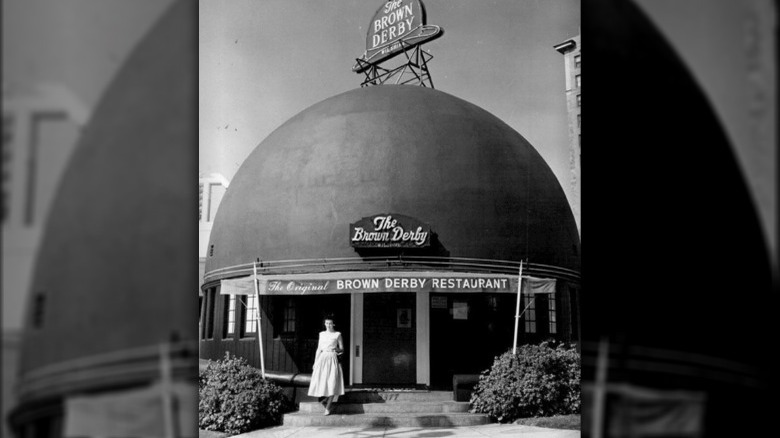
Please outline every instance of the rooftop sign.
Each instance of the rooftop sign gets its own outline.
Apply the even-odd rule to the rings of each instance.
[[[406,216],[394,214],[379,214],[363,218],[359,221],[350,225],[350,245],[357,248],[422,248],[430,246],[431,230],[430,226],[416,219]]]
[[[420,0],[392,0],[384,3],[376,12],[369,26],[366,41],[366,50],[353,68],[354,72],[361,72],[370,66],[393,57],[409,48],[437,38],[443,34],[443,30],[440,26],[427,25],[424,6]]]

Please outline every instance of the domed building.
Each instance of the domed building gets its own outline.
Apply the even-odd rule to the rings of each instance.
[[[206,259],[200,350],[202,359],[220,359],[227,353],[244,357],[273,377],[310,373],[324,315],[335,315],[337,330],[342,333],[347,353],[342,362],[347,386],[416,386],[449,389],[456,374],[475,374],[491,366],[494,357],[512,348],[520,265],[522,260],[522,304],[517,345],[552,339],[572,343],[579,342],[580,242],[575,222],[561,186],[544,160],[526,139],[489,112],[449,94],[424,87],[383,85],[352,90],[317,103],[290,119],[259,144],[236,173],[216,215]]]
[[[197,338],[192,286],[196,268],[191,258],[183,255],[196,253],[195,228],[191,207],[196,195],[190,179],[197,142],[194,134],[196,73],[191,67],[190,45],[195,33],[195,6],[181,0],[170,7],[133,50],[105,93],[77,144],[51,206],[38,253],[25,317],[17,389],[18,402],[8,420],[16,437],[103,436],[163,436],[167,426],[175,427],[178,436],[197,436],[195,413],[197,365],[194,360]],[[167,395],[178,407],[172,422],[164,421]]]

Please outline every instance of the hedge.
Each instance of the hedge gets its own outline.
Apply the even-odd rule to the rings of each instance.
[[[231,357],[227,356],[222,360],[209,362],[208,367],[199,375],[199,429],[223,432],[233,435],[247,432],[269,426],[281,424],[283,414],[291,410],[292,405],[284,395],[281,388],[269,381],[263,379],[259,370],[247,364],[246,360],[240,357]]]
[[[580,388],[581,366],[580,356],[574,347],[562,344],[555,346],[548,342],[544,342],[538,345],[524,345],[518,348],[517,354],[513,355],[511,350],[495,358],[493,366],[481,373],[470,400],[472,412],[485,413],[497,421],[504,423],[527,417],[545,417],[555,415],[580,414],[581,405],[581,393]]]

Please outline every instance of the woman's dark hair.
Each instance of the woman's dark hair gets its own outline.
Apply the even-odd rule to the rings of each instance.
[[[323,319],[323,324],[325,321],[326,320],[330,320],[334,322],[335,325],[335,318],[333,314],[326,314]]]

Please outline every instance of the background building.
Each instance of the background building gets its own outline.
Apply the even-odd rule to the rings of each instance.
[[[553,47],[564,55],[565,87],[569,127],[569,169],[570,203],[579,230],[581,231],[581,36],[578,35]]]
[[[205,262],[208,251],[208,245],[215,215],[229,184],[226,178],[219,174],[211,174],[207,175],[200,175],[198,183],[198,195],[199,201],[198,224],[199,229],[198,252],[198,295],[202,297],[202,293],[200,289],[203,283],[203,277],[205,269]],[[202,299],[200,299],[200,305],[202,305]],[[199,328],[201,322],[199,317]]]

